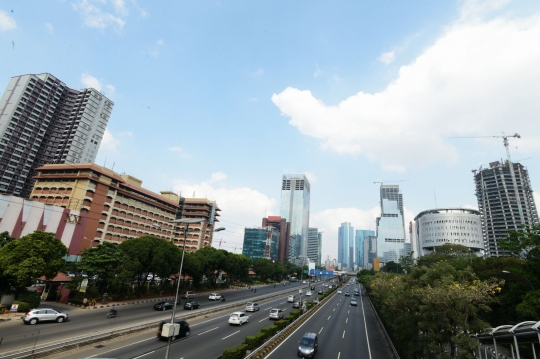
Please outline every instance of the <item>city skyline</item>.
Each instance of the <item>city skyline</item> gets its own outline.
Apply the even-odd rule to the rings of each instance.
[[[540,28],[540,2],[533,0],[495,1],[473,0],[420,3],[414,0],[369,2],[344,1],[337,4],[320,1],[292,3],[278,0],[270,3],[236,2],[148,4],[135,1],[27,2],[7,0],[0,5],[0,50],[3,56],[0,71],[0,90],[4,90],[15,75],[49,73],[73,90],[92,88],[115,104],[94,163],[141,179],[148,189],[157,193],[165,188],[186,198],[205,198],[219,203],[224,230],[215,236],[214,244],[223,241],[222,249],[239,252],[245,228],[259,227],[261,218],[280,215],[280,189],[276,186],[284,173],[304,173],[312,186],[309,225],[323,232],[322,257],[337,258],[338,228],[344,221],[366,230],[375,230],[381,207],[378,180],[390,184],[398,180],[406,202],[403,210],[405,229],[417,214],[433,208],[478,208],[472,170],[507,157],[501,138],[456,138],[520,133],[522,138],[509,138],[511,157],[527,168],[534,197],[538,198],[540,179],[539,158],[535,157],[540,139],[538,96],[540,89],[540,49],[537,45]]]

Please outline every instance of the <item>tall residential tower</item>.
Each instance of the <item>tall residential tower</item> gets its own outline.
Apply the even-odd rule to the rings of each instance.
[[[97,90],[90,88],[78,91],[70,88],[49,73],[18,76],[11,78],[0,100],[0,192],[9,193],[26,198],[30,195],[34,182],[33,176],[37,174],[36,168],[48,163],[78,163],[94,161],[101,142],[114,104]]]
[[[290,174],[288,175],[283,175],[280,205],[280,216],[290,223],[290,240],[288,252],[288,257],[291,259],[298,256],[307,257],[307,245],[309,222],[310,188],[310,183],[304,174]]]

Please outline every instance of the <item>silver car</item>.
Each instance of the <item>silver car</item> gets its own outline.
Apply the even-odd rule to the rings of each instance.
[[[260,309],[258,304],[254,302],[248,302],[246,305],[246,309],[244,309],[248,312],[252,312],[259,311]]]
[[[284,316],[284,310],[280,309],[274,309],[276,308],[272,309],[271,308],[269,315],[269,319],[276,319],[278,320],[283,318]]]
[[[40,308],[38,309],[33,309],[27,312],[25,316],[21,318],[25,324],[36,325],[38,322],[55,321],[59,323],[66,321],[68,318],[68,313],[59,312],[53,309],[49,308]]]

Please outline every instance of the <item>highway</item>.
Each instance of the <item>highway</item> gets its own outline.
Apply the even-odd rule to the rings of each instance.
[[[93,333],[146,322],[157,321],[170,318],[171,311],[155,311],[152,306],[157,302],[151,302],[118,306],[118,317],[111,319],[105,318],[110,308],[85,309],[49,302],[40,304],[40,308],[51,308],[68,313],[69,321],[62,323],[42,323],[35,325],[24,325],[22,320],[4,322],[0,323],[0,337],[2,341],[0,345],[0,354],[16,350],[31,348],[35,345],[42,345],[55,341],[82,335],[91,336]],[[209,301],[207,295],[195,298],[201,305],[201,309],[196,309],[188,312],[181,307],[177,310],[177,317],[210,308],[217,308],[226,304],[237,302],[246,302],[258,297],[274,293],[282,292],[284,298],[288,294],[297,293],[302,283],[298,282],[285,285],[276,285],[276,289],[271,285],[257,287],[256,293],[246,289],[235,291],[223,292],[227,299],[225,303],[218,301]],[[193,319],[189,319],[190,324],[197,322]],[[304,289],[307,284],[303,284]],[[182,304],[186,300],[182,299]]]
[[[296,357],[298,342],[304,333],[309,331],[319,333],[319,358],[353,358],[358,357],[374,359],[386,359],[392,357],[387,347],[385,339],[380,331],[370,305],[362,294],[357,307],[350,307],[350,297],[346,297],[342,294],[337,294],[322,306],[318,312],[307,321],[267,356],[275,359]],[[291,303],[287,303],[287,296],[283,295],[276,298],[258,302],[261,308],[259,312],[249,313],[250,317],[249,323],[239,326],[228,325],[228,316],[233,310],[217,312],[204,317],[199,317],[188,320],[191,331],[190,336],[173,342],[171,346],[170,359],[211,359],[218,358],[226,348],[232,347],[243,342],[245,336],[258,333],[261,328],[270,326],[272,322],[268,318],[268,311],[272,308],[285,309],[285,317],[292,309]],[[140,358],[151,359],[164,358],[166,342],[156,339],[156,329],[142,332],[84,348],[62,354],[54,354],[54,358],[65,359],[70,358],[103,358],[136,359]],[[351,293],[354,286],[350,286]]]

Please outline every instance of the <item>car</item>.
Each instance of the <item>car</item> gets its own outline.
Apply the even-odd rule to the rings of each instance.
[[[301,282],[304,284],[307,284],[307,282],[305,281]]]
[[[342,294],[342,290],[340,289],[338,289],[337,294]]]
[[[261,310],[260,309],[258,303],[253,302],[249,302],[246,304],[246,308],[245,310],[249,312],[253,312]]]
[[[300,339],[297,355],[303,358],[314,358],[318,350],[318,337],[316,333],[311,333],[307,332],[309,333],[305,333],[301,340]]]
[[[352,299],[351,297],[351,306],[357,306],[357,299],[353,297]]]
[[[360,295],[359,290],[355,288],[354,293],[355,296],[359,296]]]
[[[185,302],[184,307],[185,310],[191,310],[200,308],[200,304],[198,302],[190,300],[190,301]]]
[[[235,312],[231,314],[229,318],[229,324],[233,325],[234,324],[241,326],[242,324],[247,323],[248,323],[249,319],[249,316],[243,312]]]
[[[190,299],[195,298],[195,293],[191,291],[185,291],[183,292],[182,293],[181,298]]]
[[[350,296],[350,292],[348,291],[346,291],[345,294],[345,296]]]
[[[347,282],[347,286],[350,286],[352,284],[348,283]]]
[[[271,309],[269,315],[269,319],[276,319],[278,320],[283,318],[284,316],[284,310],[280,309],[273,308],[275,309]]]
[[[306,296],[311,296],[312,295],[312,291],[307,291],[306,294]]]
[[[173,309],[174,305],[174,300],[171,304],[171,302],[159,302],[154,305],[154,309],[156,310],[160,310],[165,311],[163,310]],[[177,301],[177,306],[181,304],[180,301]]]
[[[296,299],[296,296],[294,295],[289,295],[287,300],[289,303],[293,303]]]
[[[330,286],[328,284],[324,284],[325,288],[326,287]]]
[[[319,294],[323,294],[323,289],[319,289],[317,293]]]
[[[179,319],[174,319],[174,323],[180,325],[179,331],[178,335],[173,336],[172,335],[171,340],[175,340],[181,337],[186,337],[190,335],[190,328],[188,324],[185,320]],[[161,322],[157,332],[157,337],[161,340],[168,340],[168,337],[162,336],[162,333],[164,324],[168,324],[170,323],[170,319],[166,320],[164,320]]]
[[[221,298],[222,298],[220,294],[216,293],[211,293],[209,296],[209,300],[221,300]]]
[[[38,309],[32,309],[25,314],[26,315],[21,318],[25,324],[35,325],[39,322],[55,321],[61,323],[68,320],[68,313],[59,312],[53,309],[49,308],[40,308]]]
[[[300,303],[299,301],[295,301],[293,304],[293,308],[300,308]]]
[[[315,290],[315,286],[311,286],[310,288],[311,290]]]

